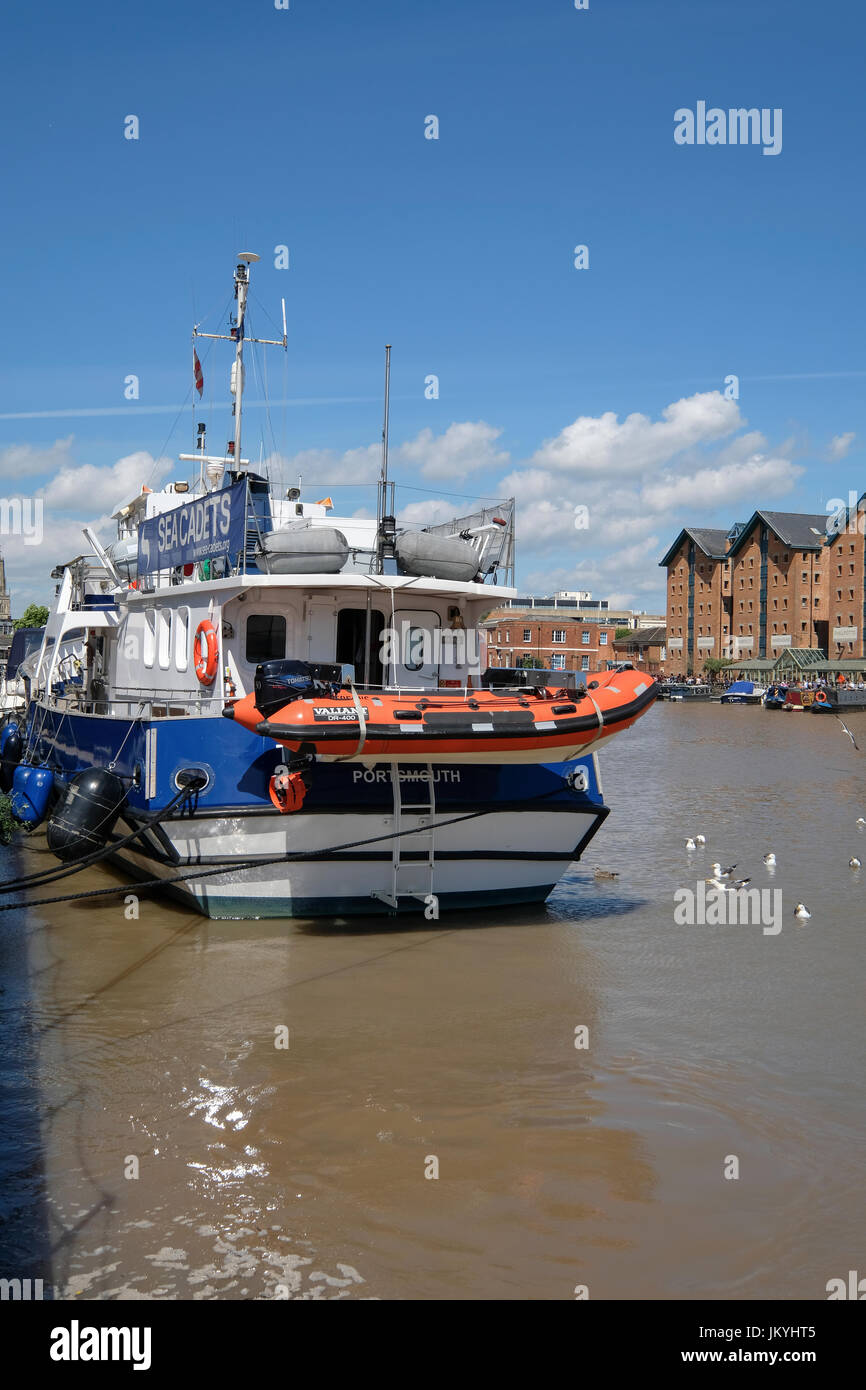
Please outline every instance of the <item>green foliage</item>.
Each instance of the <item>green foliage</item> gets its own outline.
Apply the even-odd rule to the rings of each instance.
[[[614,641],[625,639],[629,637],[631,629],[624,627],[619,627],[615,629],[614,636]]]
[[[532,656],[523,656],[517,663],[517,668],[528,669],[543,669],[543,664],[540,658]]]
[[[44,627],[48,619],[49,613],[48,608],[42,605],[30,604],[22,616],[14,621],[13,626],[16,631],[25,628],[37,628]]]
[[[18,823],[13,816],[10,797],[0,793],[0,844],[6,845],[10,844],[18,827]]]
[[[703,669],[710,674],[715,674],[725,669],[733,664],[732,659],[725,658],[707,657],[703,664]]]

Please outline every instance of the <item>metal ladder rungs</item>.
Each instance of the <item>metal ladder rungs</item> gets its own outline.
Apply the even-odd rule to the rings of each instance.
[[[395,836],[392,849],[392,875],[391,890],[374,890],[371,896],[383,901],[389,906],[397,909],[401,898],[414,898],[425,904],[434,893],[435,849],[435,818],[436,810],[433,771],[432,765],[427,765],[427,785],[429,793],[428,802],[403,804],[398,763],[391,763],[391,770],[394,811],[393,815]],[[402,818],[404,812],[416,814],[428,824],[420,824],[412,833],[413,837],[426,837],[429,845],[426,864],[415,860],[404,863],[401,854],[403,840],[399,833],[404,830]],[[415,887],[401,889],[399,885],[399,874],[410,869],[427,869],[428,885],[426,890]]]

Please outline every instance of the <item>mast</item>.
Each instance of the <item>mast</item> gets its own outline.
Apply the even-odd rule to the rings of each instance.
[[[394,484],[388,478],[389,414],[390,382],[390,361],[391,345],[385,345],[385,379],[382,463],[378,491],[377,524],[377,573],[384,574],[384,562],[386,557],[395,555],[394,547],[396,535],[396,522],[394,504]]]
[[[213,457],[205,454],[201,427],[198,442],[199,452],[193,455],[181,454],[180,459],[198,461],[209,484],[214,487],[219,486],[218,465],[229,465],[242,472],[249,463],[241,455],[244,381],[243,349],[246,339],[245,322],[249,282],[249,266],[261,259],[255,252],[240,252],[238,256],[234,279],[234,293],[237,304],[237,311],[229,334],[202,332],[196,324],[193,330],[193,338],[199,337],[218,340],[227,340],[235,343],[235,359],[231,368],[230,390],[233,397],[234,439],[229,444],[226,457]],[[283,338],[276,340],[250,337],[249,341],[267,345],[281,346],[287,352],[287,339],[285,305],[283,299]],[[213,465],[212,470],[205,469],[205,465]]]
[[[238,255],[238,263],[234,274],[235,296],[237,303],[236,325],[232,333],[236,340],[236,353],[231,376],[231,391],[235,398],[234,407],[234,456],[238,470],[242,467],[241,443],[242,439],[242,412],[244,381],[243,348],[244,344],[244,326],[247,296],[249,287],[249,266],[260,259],[256,253],[243,252]]]

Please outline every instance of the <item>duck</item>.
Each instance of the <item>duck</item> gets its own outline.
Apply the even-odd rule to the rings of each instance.
[[[812,915],[803,903],[798,903],[794,910],[794,915],[801,920],[809,919]]]
[[[776,866],[776,858],[775,853],[769,852],[763,855],[763,862],[765,866],[772,867]]]
[[[616,879],[620,874],[616,871],[611,871],[596,867],[594,870],[595,877],[599,879]]]

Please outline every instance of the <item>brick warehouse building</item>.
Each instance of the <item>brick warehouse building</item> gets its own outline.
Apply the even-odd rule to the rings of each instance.
[[[865,514],[860,504],[839,517],[835,531],[825,515],[756,511],[748,522],[735,525],[730,532],[685,528],[660,563],[667,567],[668,669],[674,675],[699,674],[707,656],[773,660],[787,648],[821,651],[829,660],[864,657],[864,627],[866,623],[866,578],[864,574]]]
[[[494,667],[512,667],[523,664],[528,657],[545,669],[594,673],[607,670],[609,664],[617,659],[613,649],[614,635],[618,627],[628,626],[631,616],[610,615],[598,609],[597,616],[587,616],[569,609],[504,607],[491,611],[480,625],[487,633],[489,666]]]
[[[666,672],[671,675],[682,676],[699,672],[706,658],[726,656],[731,624],[730,562],[726,559],[732,535],[724,530],[688,527],[682,530],[660,563],[668,572],[667,588],[666,655]]]
[[[732,657],[776,658],[784,647],[823,650],[826,654],[829,642],[827,530],[827,515],[756,511],[735,537],[730,547],[732,607]]]
[[[830,648],[827,652],[828,659],[839,660],[866,657],[866,492],[854,506],[849,507],[830,523],[830,535],[826,543],[827,557],[826,565],[830,631]]]

